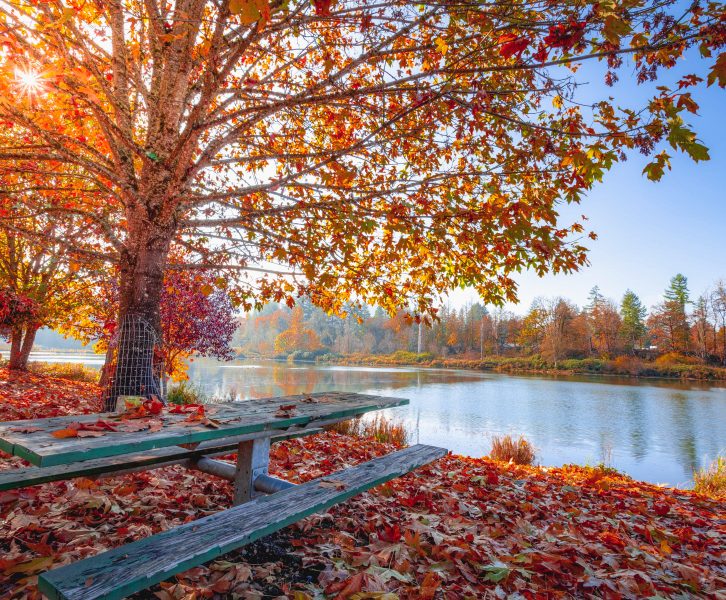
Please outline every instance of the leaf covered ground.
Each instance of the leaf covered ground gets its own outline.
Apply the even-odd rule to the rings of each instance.
[[[607,470],[578,467],[553,468],[517,467],[484,459],[451,456],[385,485],[203,567],[193,569],[138,597],[183,598],[273,598],[400,599],[631,597],[683,597],[726,598],[726,516],[723,503],[689,492],[634,481]],[[220,510],[231,503],[229,483],[205,474],[172,467],[95,481],[84,478],[0,493],[0,598],[36,597],[36,574],[55,566],[71,562]],[[328,432],[314,437],[279,443],[272,447],[272,473],[296,481],[308,480],[392,451],[394,447]],[[90,412],[97,409],[97,389],[92,385],[22,374],[9,381],[7,372],[0,370],[0,420]],[[21,466],[23,461],[0,454],[2,470]]]

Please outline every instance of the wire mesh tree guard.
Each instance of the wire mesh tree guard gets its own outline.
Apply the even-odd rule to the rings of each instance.
[[[107,383],[104,394],[104,411],[115,411],[119,396],[141,396],[150,397],[154,395],[161,398],[160,376],[163,371],[163,366],[155,357],[155,349],[162,343],[154,327],[146,319],[134,314],[124,317],[114,339],[109,342],[115,346],[116,361]]]

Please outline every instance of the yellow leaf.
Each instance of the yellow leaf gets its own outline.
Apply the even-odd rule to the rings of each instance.
[[[553,97],[552,102],[553,106],[558,109],[562,107],[563,105],[563,100],[561,96],[557,95]]]
[[[251,25],[259,21],[265,22],[269,20],[270,16],[270,9],[269,0],[230,0],[230,11],[240,17],[240,20],[243,25]]]
[[[53,557],[41,557],[10,567],[3,572],[7,575],[15,573],[20,573],[29,575],[47,570],[52,565],[53,561]]]
[[[200,290],[204,296],[208,296],[213,292],[213,288],[210,284],[205,284],[201,286]]]
[[[610,15],[606,17],[603,29],[603,33],[606,39],[611,43],[615,45],[619,45],[620,38],[628,34],[631,30],[631,26],[626,22],[614,15]]]
[[[449,48],[446,42],[443,38],[439,37],[438,36],[435,40],[435,44],[437,48],[442,55],[446,54]]]

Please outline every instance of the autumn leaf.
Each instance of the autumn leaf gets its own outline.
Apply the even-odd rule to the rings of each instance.
[[[104,431],[82,430],[78,430],[75,437],[83,438],[92,437],[100,437],[105,435]],[[72,435],[67,437],[73,437]],[[60,436],[55,436],[58,437]]]
[[[492,582],[497,583],[505,579],[510,575],[511,571],[507,566],[503,565],[488,565],[481,568],[486,574],[485,579]]]
[[[726,52],[719,53],[719,55],[714,65],[711,69],[707,78],[708,85],[712,85],[715,83],[722,88],[726,87]]]
[[[618,46],[621,38],[626,35],[631,31],[631,27],[627,22],[617,15],[608,15],[605,19],[603,30],[603,33],[606,39],[613,45]]]
[[[297,411],[295,403],[288,405],[281,405],[275,413],[274,417],[281,418],[289,418],[295,415]]]
[[[313,0],[316,15],[321,16],[330,16],[330,8],[332,5],[334,0]]]
[[[31,426],[23,426],[19,427],[15,427],[9,429],[13,432],[24,433],[31,433],[45,430],[41,427]]]
[[[270,17],[270,9],[269,0],[230,0],[230,11],[239,16],[240,20],[243,25],[251,25],[259,21],[264,22],[268,21]]]
[[[78,429],[65,428],[64,429],[58,430],[51,432],[52,436],[60,439],[72,437],[78,437]]]
[[[516,36],[515,34],[507,33],[499,37],[500,48],[499,46],[499,52],[503,58],[508,59],[514,56],[519,59],[521,59],[523,53],[531,43],[527,37],[523,36]]]
[[[40,557],[15,565],[4,570],[4,574],[8,575],[16,573],[20,573],[26,575],[31,575],[45,571],[52,565],[54,561],[53,557],[47,556],[43,557]]]
[[[343,490],[347,488],[347,484],[341,481],[333,479],[321,479],[318,485],[323,488],[339,490]]]

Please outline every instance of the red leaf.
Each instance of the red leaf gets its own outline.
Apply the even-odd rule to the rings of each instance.
[[[316,15],[321,16],[330,16],[330,8],[334,0],[313,0]]]
[[[668,514],[670,510],[670,508],[668,504],[664,503],[655,503],[654,506],[654,512],[659,516],[664,516]]]
[[[510,33],[499,37],[500,47],[500,55],[506,59],[516,56],[519,60],[530,43],[530,40],[523,36],[516,36]]]

